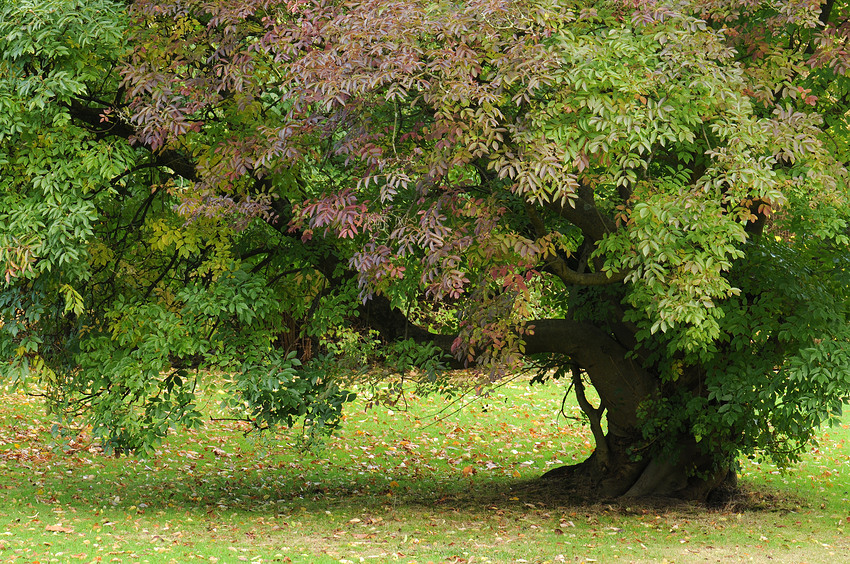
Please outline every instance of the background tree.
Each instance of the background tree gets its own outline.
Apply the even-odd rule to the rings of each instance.
[[[850,392],[846,314],[847,6],[840,2],[684,2],[333,2],[292,0],[288,2],[135,2],[131,7],[86,3],[85,13],[102,31],[77,23],[82,5],[42,3],[4,9],[0,103],[13,109],[3,123],[4,220],[1,235],[6,261],[2,344],[12,378],[38,377],[58,414],[87,413],[109,446],[144,449],[176,423],[196,424],[195,381],[209,368],[232,374],[233,406],[261,428],[305,415],[314,425],[333,424],[348,394],[338,387],[340,369],[385,355],[400,369],[417,364],[431,374],[441,367],[440,349],[492,381],[532,360],[541,367],[539,379],[567,377],[587,416],[598,446],[588,461],[549,476],[591,486],[602,496],[666,495],[702,499],[733,474],[734,460],[743,454],[790,464],[811,440],[813,429],[837,415]],[[584,392],[590,384],[601,399],[594,407]],[[21,20],[32,30],[16,34]]]

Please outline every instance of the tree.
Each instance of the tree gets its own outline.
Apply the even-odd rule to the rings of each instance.
[[[3,8],[0,102],[10,110],[3,124],[4,215],[0,234],[6,267],[0,343],[13,379],[36,378],[58,414],[86,413],[109,447],[138,449],[151,445],[174,424],[197,424],[193,384],[203,368],[231,373],[232,407],[260,428],[304,417],[318,429],[335,423],[346,399],[341,376],[349,366],[384,356],[399,371],[415,365],[433,377],[445,361],[477,366],[487,382],[533,362],[540,380],[567,378],[596,438],[596,451],[584,464],[551,472],[549,478],[587,484],[604,496],[668,495],[701,500],[734,475],[735,460],[743,454],[791,464],[813,439],[813,430],[839,415],[850,394],[847,316],[847,5],[841,2],[633,1],[583,2],[478,0],[474,2],[247,0],[236,3],[144,1],[131,4],[42,2]],[[98,27],[76,24],[81,9]],[[587,385],[598,393],[598,406],[587,400]]]

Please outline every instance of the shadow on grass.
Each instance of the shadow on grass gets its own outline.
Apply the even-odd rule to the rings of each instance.
[[[36,499],[78,508],[86,507],[123,508],[141,512],[178,508],[196,513],[231,512],[277,515],[298,511],[351,513],[392,509],[416,512],[434,510],[443,512],[486,513],[496,510],[519,512],[531,510],[600,511],[624,515],[649,512],[672,511],[688,513],[767,511],[785,513],[807,506],[807,502],[789,492],[767,486],[754,487],[745,483],[723,505],[714,507],[667,498],[602,500],[590,498],[550,480],[520,479],[504,476],[432,474],[352,473],[338,467],[314,465],[305,468],[241,466],[235,465],[204,469],[157,467],[156,462],[133,459],[109,460],[72,471],[64,470],[60,457],[52,472],[46,472],[32,485],[45,493]]]

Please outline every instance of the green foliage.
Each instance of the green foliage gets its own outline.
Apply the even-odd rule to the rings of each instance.
[[[678,193],[652,195],[633,207],[629,230],[605,238],[599,248],[599,252],[611,257],[606,266],[610,270],[628,270],[627,280],[634,284],[626,299],[633,307],[627,317],[639,326],[638,338],[647,339],[653,334],[677,327],[682,328],[670,342],[671,352],[681,351],[690,352],[712,347],[720,332],[720,320],[724,312],[714,303],[739,293],[724,274],[731,269],[733,260],[745,256],[739,245],[746,240],[744,227],[715,202],[678,191]]]
[[[120,134],[128,128],[120,113],[107,104],[122,103],[116,66],[128,54],[127,31],[130,20],[124,5],[108,2],[36,2],[3,6],[0,16],[0,107],[5,108],[0,123],[2,186],[0,209],[0,255],[6,270],[0,289],[0,352],[4,360],[2,374],[15,384],[45,394],[60,424],[88,423],[108,451],[149,451],[174,427],[197,427],[202,420],[195,403],[198,380],[210,370],[229,375],[227,406],[258,429],[304,421],[313,434],[333,428],[351,394],[315,371],[299,371],[301,361],[276,345],[281,335],[293,330],[283,325],[284,316],[304,314],[304,294],[287,292],[299,286],[298,273],[279,277],[263,267],[280,260],[272,246],[264,262],[250,255],[252,241],[273,242],[279,235],[264,224],[238,225],[228,218],[205,216],[189,222],[177,209],[187,182],[160,168],[157,157]]]

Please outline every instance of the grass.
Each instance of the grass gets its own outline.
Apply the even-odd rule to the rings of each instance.
[[[6,407],[0,415],[0,562],[456,562],[841,562],[850,559],[850,449],[849,425],[824,431],[819,448],[812,451],[803,464],[784,475],[768,465],[746,462],[742,471],[747,503],[714,510],[685,505],[674,507],[607,505],[586,506],[550,499],[529,484],[548,468],[583,459],[592,450],[589,432],[574,420],[558,415],[561,390],[555,385],[533,387],[515,382],[455,413],[442,412],[445,399],[408,397],[408,410],[365,409],[362,402],[350,406],[342,432],[319,450],[304,450],[293,432],[260,439],[245,437],[239,424],[217,422],[197,432],[178,432],[149,459],[105,457],[84,434],[69,445],[74,452],[62,453],[51,446],[50,424],[36,399],[14,393],[0,397]]]

